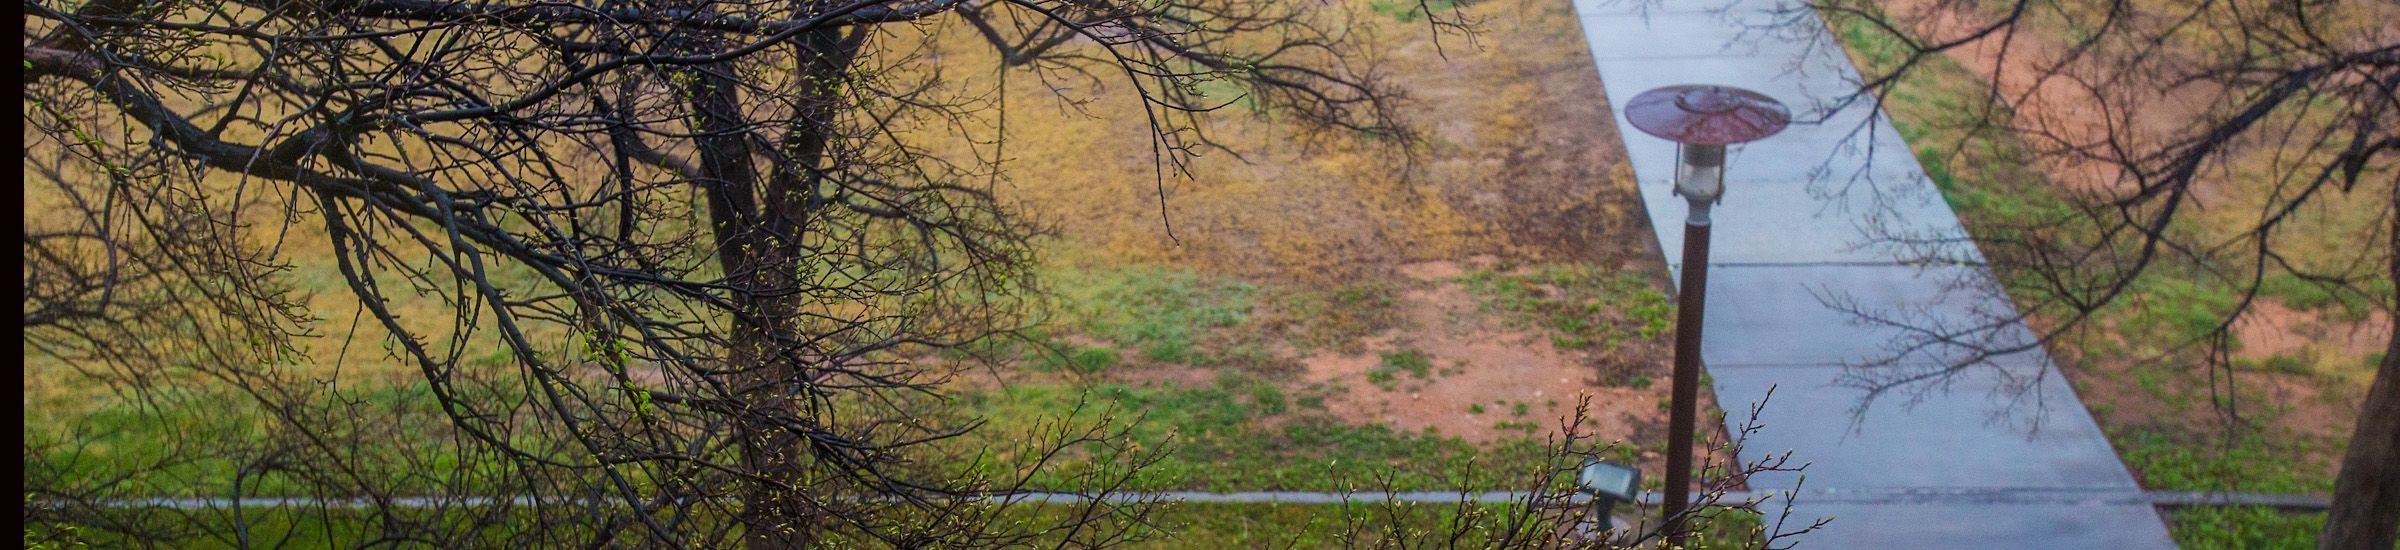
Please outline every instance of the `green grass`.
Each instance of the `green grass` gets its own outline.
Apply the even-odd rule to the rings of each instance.
[[[1045,372],[1064,370],[1087,374],[1100,372],[1115,367],[1123,362],[1122,353],[1115,348],[1105,347],[1084,347],[1065,344],[1065,349],[1071,350],[1061,354],[1039,354],[1027,363],[1028,368],[1036,371]]]
[[[2390,296],[2393,291],[2389,280],[2374,280],[2362,282],[2366,289],[2360,292],[2336,292],[2325,285],[2305,280],[2287,273],[2275,273],[2260,281],[2260,295],[2277,299],[2291,307],[2306,310],[2338,312],[2342,318],[2350,320],[2365,320],[2375,307],[2372,302],[2375,296]]]
[[[1373,12],[1392,18],[1403,23],[1413,23],[1424,19],[1428,14],[1428,9],[1438,12],[1454,10],[1460,6],[1461,2],[1457,0],[1425,0],[1421,3],[1417,0],[1374,0],[1368,5]]]
[[[1167,449],[1163,461],[1141,474],[1137,490],[1282,490],[1335,491],[1351,489],[1376,480],[1387,480],[1401,490],[1440,490],[1466,486],[1491,486],[1506,480],[1505,472],[1527,472],[1545,466],[1546,448],[1531,438],[1509,439],[1480,446],[1437,433],[1397,431],[1385,426],[1343,423],[1321,413],[1322,395],[1297,398],[1298,408],[1285,404],[1294,398],[1277,385],[1233,374],[1206,388],[1135,387],[1119,384],[1098,384],[1087,387],[1027,385],[963,395],[958,402],[992,423],[975,437],[1012,439],[1054,420],[1081,399],[1089,399],[1084,422],[1110,414],[1131,428],[1131,436],[1145,449]]]
[[[1477,298],[1484,309],[1503,313],[1513,326],[1544,329],[1551,333],[1551,344],[1562,349],[1589,349],[1601,352],[1610,352],[1630,342],[1661,340],[1673,326],[1674,307],[1667,295],[1641,273],[1611,271],[1584,265],[1543,265],[1519,274],[1504,270],[1477,271],[1463,276],[1459,281]],[[1630,372],[1603,373],[1603,382],[1618,385],[1630,384],[1637,374]]]
[[[1512,502],[1466,505],[1374,502],[1372,492],[1362,492],[1360,500],[1345,504],[1224,503],[1163,503],[1149,510],[1146,525],[1124,525],[1134,548],[1201,548],[1444,547],[1494,547],[1501,542],[1505,527],[1523,506]],[[301,511],[296,509],[256,508],[245,510],[244,524],[252,545],[305,548],[340,547],[371,539],[379,532],[379,518],[364,511]],[[177,548],[235,548],[231,518],[220,512],[155,519],[170,520],[171,540],[128,540],[110,533],[70,525],[36,522],[26,525],[25,548],[56,549],[106,548],[161,544]],[[1762,525],[1759,515],[1727,508],[1702,509],[1690,549],[1744,548]],[[1026,504],[997,511],[998,525],[1054,526],[1081,510],[1062,505]],[[445,530],[483,547],[538,545],[541,541],[513,540],[518,535],[503,527],[472,527],[461,520]],[[1556,515],[1535,515],[1525,532],[1544,533],[1556,530]],[[1058,544],[1061,533],[1034,538],[1045,545]],[[437,518],[403,517],[410,521],[441,521]],[[1125,522],[1132,518],[1115,515],[1108,522]],[[1621,507],[1619,516],[1635,512]]]
[[[2339,438],[2324,438],[2268,431],[2282,412],[2277,406],[2252,399],[2243,408],[2245,418],[2255,427],[2241,428],[2230,442],[2223,432],[2152,426],[2103,426],[2125,462],[2147,488],[2161,490],[2320,494],[2330,492],[2334,478],[2323,466],[2299,457],[2324,456],[2343,445]],[[2261,507],[2185,508],[2166,514],[2171,534],[2184,548],[2313,548],[2324,514],[2286,511]],[[2192,415],[2214,415],[2206,408],[2211,397],[2183,395],[2160,381],[2170,376],[2191,374],[2167,371],[2172,367],[2151,365],[2136,372],[2138,386]]]
[[[2241,550],[2264,549],[2312,549],[2317,547],[2317,536],[2322,529],[2326,514],[2320,512],[2312,513],[2290,512],[2264,507],[2180,508],[2166,513],[2170,534],[2182,548],[2197,550],[2212,549]]]
[[[161,497],[209,497],[233,494],[231,472],[254,456],[256,445],[299,438],[291,426],[274,421],[248,397],[213,385],[189,384],[155,390],[139,401],[113,400],[85,411],[43,406],[28,409],[25,430],[27,484],[64,490],[107,490],[111,493]],[[391,467],[393,474],[372,479],[381,489],[405,495],[507,485],[502,463],[464,460],[429,389],[413,385],[340,391],[338,400],[352,405],[327,411],[299,410],[292,414],[371,417],[390,420],[382,423],[313,422],[310,416],[298,417],[312,437],[344,449],[346,459],[361,468]],[[309,496],[321,486],[294,473],[270,468],[247,476],[239,492],[254,496]],[[551,445],[528,437],[513,441],[521,448],[540,453]],[[458,392],[477,392],[485,389],[462,383]],[[474,470],[461,470],[461,464],[471,464]]]
[[[366,544],[388,535],[386,531],[445,537],[452,547],[475,548],[554,547],[562,525],[573,526],[592,519],[569,508],[554,508],[542,513],[523,506],[495,514],[488,508],[460,507],[437,509],[392,507],[387,513],[367,509],[254,506],[240,509],[241,521],[236,523],[230,508],[177,511],[156,510],[142,514],[119,514],[109,520],[126,522],[113,527],[138,531],[146,536],[130,538],[110,530],[52,522],[28,522],[25,547],[53,549],[107,548],[166,548],[189,549],[243,548],[345,548],[363,545],[412,548],[437,548],[429,538],[383,539],[379,545]],[[613,533],[620,545],[638,545],[642,540],[638,528]],[[587,536],[594,533],[567,528],[562,531]],[[239,544],[246,535],[249,544]]]
[[[1213,385],[1197,388],[1152,388],[1117,385],[1027,385],[961,395],[956,404],[992,422],[963,444],[999,448],[1056,420],[1079,400],[1089,399],[1085,421],[1111,411],[1141,448],[1165,453],[1162,461],[1137,476],[1128,490],[1279,490],[1346,491],[1389,487],[1399,490],[1441,490],[1462,487],[1515,487],[1525,474],[1554,468],[1548,449],[1530,437],[1479,446],[1439,434],[1399,432],[1384,426],[1346,424],[1322,415],[1323,389],[1293,390],[1228,369]],[[167,451],[143,447],[169,442],[155,430],[168,425],[121,409],[106,409],[83,420],[87,430],[114,430],[114,436],[97,438],[106,459],[88,464],[120,464]],[[260,536],[285,537],[307,547],[359,538],[344,530],[346,522],[283,521],[270,513],[250,518]],[[203,462],[157,473],[139,493],[166,496],[224,496],[226,488],[183,482],[208,478],[231,465]],[[168,418],[174,428],[201,438],[256,439],[236,432],[254,423],[232,414],[202,414],[196,409],[177,409],[188,413]],[[1190,515],[1169,546],[1204,547],[1231,540],[1251,540],[1213,512]],[[1090,457],[1071,452],[1033,480],[1034,487],[1064,487],[1066,477],[1105,465],[1077,463]],[[64,548],[72,530],[56,525],[28,529],[29,540]],[[1338,507],[1279,511],[1303,523],[1339,518]],[[268,479],[246,489],[251,495],[300,494],[297,483],[284,490]],[[1278,530],[1259,533],[1313,542],[1328,531]],[[226,540],[179,540],[182,547],[227,547]],[[381,397],[394,402],[418,402],[406,394]],[[1631,461],[1631,448],[1614,458]],[[105,548],[107,537],[92,540]]]
[[[994,465],[979,473],[1005,479],[1019,473],[1005,450],[1080,409],[1070,420],[1123,427],[1138,449],[1159,454],[1160,462],[1136,475],[1130,490],[1277,490],[1344,491],[1388,486],[1397,490],[1448,490],[1463,487],[1518,487],[1524,475],[1551,470],[1552,451],[1532,437],[1543,426],[1520,418],[1501,423],[1526,435],[1478,445],[1447,434],[1346,423],[1326,411],[1326,398],[1339,387],[1293,387],[1273,371],[1248,368],[1264,363],[1266,342],[1280,334],[1298,345],[1340,347],[1390,326],[1394,292],[1389,286],[1366,284],[1321,289],[1268,287],[1161,266],[1053,272],[1046,281],[1057,295],[1052,326],[1014,338],[989,339],[944,355],[981,358],[1035,370],[1092,374],[1162,362],[1215,368],[1219,375],[1213,385],[1157,387],[1071,382],[1021,385],[954,395],[951,411],[985,418],[990,423],[948,448]],[[171,399],[162,413],[119,406],[35,408],[44,415],[27,417],[28,448],[80,453],[53,469],[27,472],[57,480],[90,480],[190,450],[173,446],[193,441],[245,442],[266,439],[264,417],[236,396],[192,396]],[[224,496],[229,488],[191,480],[222,479],[232,462],[203,459],[162,468],[126,482],[131,494],[162,496]],[[376,414],[425,418],[400,425],[447,429],[423,389],[396,388],[352,394]],[[1375,369],[1390,382],[1429,380],[1445,372],[1422,350],[1386,351]],[[1070,451],[1031,479],[1035,486],[1067,487],[1076,475],[1107,467],[1100,457]],[[436,466],[462,462],[440,456],[451,448],[431,443],[395,450],[415,462],[369,457],[368,462]],[[267,476],[250,481],[245,495],[306,495],[309,484]],[[1600,276],[1562,269],[1544,280],[1598,285],[1593,296],[1614,296],[1629,289]],[[395,493],[432,493],[460,489],[430,477],[389,486]],[[298,524],[283,529],[307,545],[345,536]],[[504,351],[468,360],[478,368],[505,369],[516,364]],[[355,437],[434,442],[452,441],[448,435],[390,433]],[[1204,547],[1225,534],[1197,528],[1185,533]],[[1528,416],[1527,403],[1499,404],[1516,417]],[[1634,449],[1610,450],[1614,459],[1632,461]]]
[[[1560,347],[1612,349],[1630,339],[1658,339],[1673,327],[1673,305],[1665,293],[1641,273],[1617,272],[1581,265],[1547,265],[1534,268],[1530,274],[1511,274],[1501,271],[1480,271],[1468,274],[1460,280],[1480,301],[1485,308],[1507,313],[1515,324],[1547,327],[1571,344]]]
[[[1208,548],[1437,547],[1475,548],[1495,546],[1499,517],[1516,511],[1515,504],[1480,504],[1463,507],[1443,504],[1392,504],[1359,502],[1347,505],[1179,503],[1157,513],[1158,523],[1168,531],[1168,536],[1136,546],[1159,548]],[[1709,509],[1699,515],[1705,518],[1689,549],[1746,548],[1742,543],[1762,524],[1758,515],[1731,509]],[[1454,541],[1448,537],[1461,518],[1462,514],[1482,517]],[[1631,512],[1620,507],[1619,515]]]
[[[2261,360],[2253,361],[2235,361],[2238,366],[2285,374],[2310,375],[2314,374],[2313,366],[2307,358],[2297,356],[2289,354],[2276,354]]]
[[[1421,351],[1385,351],[1382,355],[1382,363],[1377,367],[1394,372],[1409,372],[1409,376],[1418,379],[1425,379],[1433,374],[1433,358],[1426,358],[1426,354]]]
[[[1228,354],[1233,347],[1206,342],[1214,329],[1239,326],[1251,320],[1257,287],[1237,281],[1201,275],[1188,270],[1159,267],[1130,267],[1100,270],[1057,270],[1047,276],[1060,301],[1060,315],[1069,328],[1136,352],[1151,361],[1199,366],[1209,366],[1257,355]]]
[[[1202,367],[1227,366],[1257,368],[1273,362],[1266,349],[1278,343],[1304,354],[1327,349],[1350,353],[1361,351],[1361,340],[1393,326],[1394,288],[1387,284],[1370,282],[1326,287],[1262,285],[1172,267],[1137,265],[1101,268],[1049,270],[1045,276],[1055,304],[1049,327],[1026,336],[1067,356],[1086,352],[1058,337],[1078,333],[1125,352],[1118,362],[1090,356],[1078,361],[1055,357],[1035,367],[1048,370],[1070,365],[1082,370],[1113,366],[1125,358]],[[979,351],[982,356],[1008,360],[1024,355],[1049,353],[1004,342]]]
[[[1422,352],[1414,349],[1405,349],[1396,351],[1380,352],[1381,362],[1367,372],[1369,382],[1388,390],[1396,382],[1399,375],[1404,373],[1414,380],[1428,379],[1432,375],[1433,369],[1430,358]]]
[[[2232,491],[2282,493],[2322,493],[2331,491],[2332,477],[2321,468],[2292,463],[2290,457],[2307,453],[2312,445],[2330,445],[2334,442],[2294,442],[2284,438],[2270,439],[2263,433],[2253,432],[2229,442],[2220,436],[2159,428],[2111,429],[2124,461],[2141,475],[2145,486],[2152,489],[2187,491]],[[2270,419],[2253,417],[2254,422]]]

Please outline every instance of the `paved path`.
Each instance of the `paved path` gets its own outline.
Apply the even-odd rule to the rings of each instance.
[[[1937,369],[1962,352],[1938,347],[1917,349],[1878,370],[1850,370],[1845,366],[1892,357],[1898,328],[1864,326],[1829,305],[1908,314],[1916,325],[1975,323],[2014,311],[1996,293],[1972,243],[1898,135],[1868,102],[1830,111],[1854,90],[1859,76],[1820,21],[1786,0],[1574,0],[1613,110],[1644,90],[1674,84],[1713,83],[1748,88],[1782,100],[1803,121],[1777,136],[1732,150],[1725,197],[1716,209],[1704,361],[1719,401],[1738,415],[1772,386],[1777,388],[1742,459],[1788,450],[1809,465],[1793,519],[1834,516],[1828,528],[1800,540],[1803,548],[2160,548],[2173,546],[2158,516],[2070,388],[2039,349],[1994,359],[1925,392],[1885,398],[1855,415],[1864,392],[1839,384],[1845,374],[1870,376]],[[1679,252],[1685,201],[1669,193],[1674,166],[1673,145],[1620,124],[1661,250]],[[1982,336],[2000,344],[2031,338],[2021,324],[2007,324]],[[1998,492],[2092,495],[2081,499],[1994,499],[1975,497]],[[1754,490],[1789,489],[1799,476],[1754,477]],[[1874,235],[1906,234],[1941,244],[1900,247]],[[1925,494],[1911,499],[1841,499],[1828,494]]]

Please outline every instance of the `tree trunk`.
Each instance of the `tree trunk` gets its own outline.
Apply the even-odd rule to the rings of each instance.
[[[2366,397],[2342,463],[2320,545],[2322,550],[2390,550],[2400,541],[2400,332],[2396,332]]]
[[[737,429],[742,440],[743,468],[759,479],[745,484],[740,492],[741,510],[739,518],[744,528],[744,546],[754,550],[804,548],[813,547],[821,514],[805,495],[805,468],[809,461],[809,450],[798,435],[761,418],[791,419],[798,398],[785,391],[791,369],[771,328],[752,325],[737,329],[733,338],[735,360],[749,363],[755,371],[736,376],[744,406],[756,417],[741,420]]]
[[[812,548],[826,515],[809,493],[807,472],[815,457],[802,436],[780,423],[801,420],[806,409],[801,392],[809,381],[802,367],[809,350],[794,349],[802,304],[810,299],[794,276],[804,258],[805,218],[817,180],[827,168],[821,162],[834,128],[833,117],[840,89],[825,82],[841,82],[865,35],[863,27],[845,37],[834,29],[807,32],[793,43],[813,53],[795,67],[799,82],[815,86],[795,94],[806,99],[790,124],[772,170],[759,169],[748,133],[752,128],[743,111],[730,66],[692,72],[692,96],[700,131],[696,141],[720,263],[731,287],[743,290],[732,297],[741,312],[728,339],[730,366],[741,370],[731,378],[747,416],[737,422],[745,471],[757,478],[739,490],[745,547],[752,549]]]
[[[2395,293],[2391,316],[2396,328],[2364,401],[2336,479],[2331,508],[2320,541],[2320,550],[2391,550],[2400,542],[2400,292]],[[2395,283],[2400,283],[2400,217],[2395,217],[2390,275]]]
[[[757,549],[809,547],[813,538],[812,513],[797,493],[807,457],[796,436],[773,421],[792,418],[793,402],[787,391],[792,367],[778,338],[792,314],[774,296],[789,288],[776,277],[783,260],[761,225],[756,191],[761,179],[747,138],[748,126],[740,107],[737,83],[729,76],[729,65],[687,72],[698,132],[695,141],[702,181],[697,182],[706,199],[719,262],[729,287],[739,289],[728,298],[738,306],[726,343],[725,366],[736,373],[727,378],[743,409],[733,425],[744,471],[753,477],[736,490],[742,505],[736,519],[742,524],[745,547]]]

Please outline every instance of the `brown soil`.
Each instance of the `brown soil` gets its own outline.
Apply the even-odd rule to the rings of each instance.
[[[1399,294],[1397,307],[1401,327],[1369,339],[1364,353],[1318,355],[1301,359],[1305,381],[1343,388],[1328,400],[1328,409],[1337,417],[1356,423],[1383,423],[1404,431],[1428,430],[1480,442],[1526,432],[1498,427],[1502,422],[1537,422],[1545,432],[1556,432],[1573,413],[1579,399],[1591,398],[1585,428],[1605,439],[1631,439],[1639,429],[1664,423],[1664,413],[1656,404],[1666,398],[1666,384],[1655,384],[1644,390],[1598,386],[1591,354],[1555,348],[1544,333],[1510,329],[1479,309],[1476,299],[1456,282],[1427,277]],[[1367,381],[1368,372],[1384,362],[1383,352],[1418,350],[1430,358],[1434,372],[1422,379],[1401,372],[1389,391]],[[1461,272],[1454,262],[1428,262],[1403,266],[1402,271],[1420,276]],[[1529,414],[1517,417],[1513,407],[1525,403]]]
[[[2021,32],[2004,39],[1979,40],[1943,53],[1983,79],[2014,112],[2004,121],[2041,153],[2042,168],[2057,182],[2085,191],[2128,189],[2134,186],[2117,163],[2107,160],[2110,139],[2123,140],[2133,150],[2145,150],[2202,113],[2219,91],[2214,87],[2192,84],[2179,86],[2085,85],[2105,78],[2068,56],[2074,49],[2064,42]],[[1958,4],[1933,0],[1893,0],[1883,6],[1897,17],[1913,23],[1916,35],[1948,40],[1976,32],[1997,19],[1961,11]]]
[[[2280,410],[2271,429],[2318,438],[2346,437],[2356,420],[2359,403],[2374,371],[2365,361],[2371,354],[2383,351],[2389,341],[2391,326],[2387,315],[2376,311],[2363,320],[2334,319],[2323,313],[2291,308],[2269,300],[2255,304],[2234,328],[2240,347],[2232,356],[2239,362],[2261,363],[2278,358],[2297,359],[2304,372],[2261,371],[2240,373],[2238,379],[2246,390],[2255,389],[2264,402]],[[2315,457],[2331,465],[2332,457]]]
[[[1454,277],[1493,265],[1492,257],[1480,256],[1461,261],[1420,262],[1396,266],[1404,285],[1395,295],[1393,327],[1362,340],[1357,352],[1325,351],[1305,353],[1286,345],[1271,348],[1272,364],[1292,366],[1288,388],[1321,388],[1329,415],[1350,423],[1387,425],[1404,432],[1426,431],[1481,442],[1529,434],[1524,430],[1497,426],[1503,422],[1533,422],[1541,425],[1535,434],[1556,432],[1584,396],[1592,399],[1583,427],[1603,440],[1637,440],[1662,431],[1664,413],[1657,403],[1667,398],[1666,355],[1663,346],[1637,343],[1608,354],[1556,348],[1545,331],[1510,328],[1497,312],[1485,311]],[[1218,369],[1149,361],[1129,353],[1121,366],[1089,375],[1008,368],[967,368],[953,383],[961,390],[985,389],[1010,384],[1105,382],[1162,387],[1200,387],[1214,383]],[[1367,374],[1385,362],[1384,353],[1405,350],[1423,353],[1432,365],[1425,378],[1399,371],[1386,389],[1370,382]],[[1645,389],[1603,386],[1595,379],[1603,361],[1633,363],[1636,370],[1662,382]],[[1079,336],[1066,336],[1066,341],[1089,347],[1108,343]],[[1513,407],[1522,402],[1529,414],[1516,417]],[[1469,411],[1477,404],[1485,410],[1480,415]]]
[[[1512,437],[1544,438],[1559,435],[1583,399],[1590,399],[1580,429],[1596,441],[1654,445],[1664,434],[1669,356],[1662,342],[1634,342],[1608,353],[1556,348],[1545,330],[1510,328],[1501,312],[1488,311],[1455,279],[1473,270],[1491,269],[1497,262],[1490,256],[1477,256],[1458,261],[1415,262],[1394,267],[1397,289],[1389,328],[1364,339],[1353,351],[1300,352],[1289,346],[1275,346],[1267,373],[1294,395],[1323,397],[1323,410],[1308,409],[1264,421],[1270,426],[1300,415],[1322,414],[1350,424],[1383,424],[1401,432],[1428,433],[1482,443]],[[1214,383],[1220,369],[1151,362],[1127,353],[1125,364],[1095,374],[1039,373],[1015,368],[971,369],[952,382],[964,391],[1010,384],[1108,382],[1157,387],[1205,387]],[[1424,378],[1402,371],[1382,386],[1371,381],[1368,374],[1385,364],[1385,352],[1421,352],[1431,365]],[[1659,380],[1643,389],[1602,385],[1597,378],[1604,365]],[[1652,449],[1639,453],[1648,474],[1661,474],[1664,460]],[[1714,401],[1703,391],[1702,410],[1714,407]],[[1527,409],[1521,417],[1515,410],[1520,403]],[[1106,345],[1096,341],[1078,341],[1083,345]],[[1705,457],[1711,452],[1703,446],[1696,450]]]
[[[2362,320],[2333,319],[2321,312],[2291,308],[2273,300],[2262,300],[2254,305],[2233,328],[2241,347],[2233,354],[2236,359],[2262,360],[2279,355],[2310,357],[2325,355],[2346,359],[2360,359],[2384,350],[2391,336],[2391,322],[2386,314],[2376,310]]]

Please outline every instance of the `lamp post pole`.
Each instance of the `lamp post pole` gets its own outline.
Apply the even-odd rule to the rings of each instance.
[[[1727,145],[1757,140],[1781,131],[1789,122],[1789,113],[1780,103],[1756,92],[1714,85],[1685,85],[1654,89],[1636,96],[1624,107],[1627,120],[1640,131],[1678,143],[1678,163],[1673,192],[1685,198],[1689,207],[1685,223],[1680,264],[1665,485],[1661,528],[1669,545],[1681,545],[1687,534],[1684,515],[1692,504],[1690,495],[1697,415],[1696,404],[1701,364],[1702,332],[1711,227],[1710,210],[1723,197]]]
[[[1674,348],[1664,509],[1665,526],[1671,542],[1680,542],[1684,532],[1681,516],[1691,503],[1690,493],[1696,425],[1697,388],[1699,380],[1703,314],[1705,310],[1706,280],[1711,230],[1709,214],[1712,206],[1722,195],[1723,187],[1712,180],[1703,186],[1677,182],[1676,193],[1686,198],[1689,208],[1685,222],[1678,294],[1676,336]],[[1725,149],[1724,145],[1691,145],[1683,148],[1684,166],[1694,166],[1700,161],[1710,161],[1710,166],[1722,168]]]

